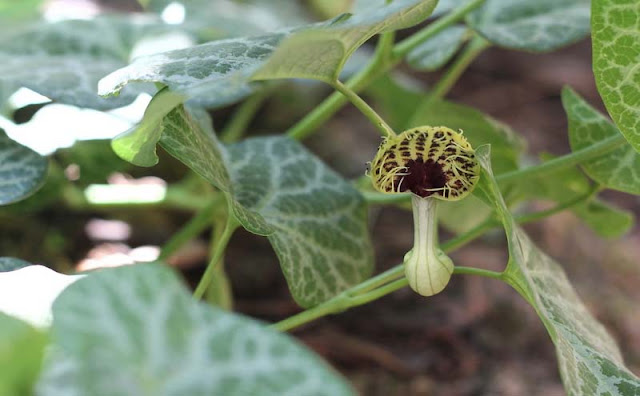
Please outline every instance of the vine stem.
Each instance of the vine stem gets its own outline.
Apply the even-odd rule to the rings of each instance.
[[[201,209],[177,232],[164,244],[159,256],[159,260],[165,260],[175,253],[179,248],[202,232],[211,224],[216,208],[223,204],[225,199],[224,195],[218,193],[211,198],[210,203]]]
[[[393,46],[393,36],[390,32],[382,35],[373,58],[366,67],[356,74],[344,84],[354,92],[358,93],[402,60],[405,55],[418,45],[434,36],[447,27],[456,23],[464,17],[467,13],[481,5],[486,0],[472,0],[427,26],[413,35],[420,38],[409,41],[411,37]],[[347,103],[347,97],[338,92],[334,92],[285,133],[293,139],[301,140],[312,134],[321,125],[334,115],[341,107]]]
[[[280,331],[287,331],[324,316],[331,314],[340,312],[350,308],[368,303],[407,286],[408,282],[406,278],[401,278],[390,282],[382,286],[360,294],[352,294],[348,292],[344,292],[332,299],[313,308],[304,311],[270,326]],[[502,279],[502,273],[476,268],[457,266],[454,269],[454,274],[469,274],[488,277],[495,279]]]
[[[272,86],[270,87],[263,87],[262,89],[251,96],[241,104],[239,106],[232,116],[231,120],[229,121],[220,134],[221,140],[225,143],[232,143],[240,139],[246,131],[247,128],[257,112],[273,90]]]
[[[592,145],[563,156],[552,159],[541,164],[522,169],[512,171],[496,176],[497,183],[505,183],[520,179],[534,176],[537,177],[562,169],[568,168],[601,156],[625,144],[626,140],[621,134],[617,134]]]
[[[395,133],[391,127],[385,122],[383,118],[379,115],[359,96],[355,92],[338,80],[336,80],[332,85],[335,89],[346,97],[376,126],[383,136],[390,137],[395,135]]]
[[[193,294],[194,299],[201,299],[208,287],[212,282],[218,265],[220,262],[229,241],[235,230],[239,227],[239,224],[230,212],[227,217],[226,223],[223,231],[219,238],[217,238],[216,244],[213,248],[213,253],[205,271]]]
[[[408,285],[408,281],[404,277],[404,266],[400,264],[349,289],[322,304],[299,313],[272,325],[275,329],[286,331],[327,315],[341,312],[352,307],[362,305],[382,297]],[[441,244],[441,248],[447,253],[468,243],[494,228],[499,226],[499,221],[490,218],[467,232]],[[591,190],[584,194],[550,209],[530,214],[519,215],[513,218],[517,223],[522,224],[548,217],[589,199],[598,191],[599,186],[595,185]],[[453,274],[462,274],[482,276],[495,279],[504,279],[505,273],[470,267],[456,266]]]

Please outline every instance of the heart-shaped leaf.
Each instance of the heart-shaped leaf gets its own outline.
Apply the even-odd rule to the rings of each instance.
[[[70,388],[80,395],[160,396],[165,395],[223,395],[227,396],[264,395],[353,395],[349,386],[324,363],[291,337],[268,328],[257,322],[195,301],[170,269],[157,262],[104,270],[90,275],[67,288],[54,303],[53,340],[66,359],[48,362],[47,373],[39,387],[41,396],[57,395]]]
[[[268,236],[277,255],[294,299],[302,306],[313,306],[329,299],[347,288],[364,280],[372,272],[371,244],[367,229],[366,205],[357,190],[299,144],[291,139],[279,137],[252,139],[230,146],[226,152],[219,144],[212,131],[207,131],[187,113],[180,105],[164,118],[162,125],[163,133],[160,143],[164,149],[226,194],[234,215],[244,228],[256,234]]]
[[[624,144],[612,151],[595,159],[582,164],[583,168],[588,175],[602,185],[614,189],[634,194],[640,195],[640,153],[635,151],[632,146]],[[569,134],[571,146],[574,151],[586,148],[611,137],[619,136],[620,132],[610,121],[593,108],[576,93],[569,88],[565,88],[562,93],[562,99],[569,123]]]
[[[508,240],[510,257],[505,274],[505,280],[515,288],[536,310],[556,347],[560,371],[568,395],[632,395],[640,392],[640,380],[625,367],[619,350],[615,342],[600,323],[596,321],[586,308],[569,282],[561,266],[535,246],[523,230],[517,226],[500,193],[491,169],[488,146],[481,146],[476,151],[476,156],[482,165],[483,173],[478,191],[483,193],[487,202],[491,202],[502,221]]]
[[[313,306],[366,279],[371,274],[373,263],[372,248],[367,228],[366,206],[361,196],[351,185],[296,142],[287,138],[273,137],[247,140],[229,147],[230,170],[235,198],[246,208],[261,215],[269,226],[274,230],[268,237],[278,257],[292,294],[298,303],[304,307]]]

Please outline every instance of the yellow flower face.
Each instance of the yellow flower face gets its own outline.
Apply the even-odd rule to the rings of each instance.
[[[479,179],[480,167],[474,155],[474,150],[462,134],[446,127],[436,127],[424,126],[407,130],[396,136],[386,138],[379,148],[371,166],[370,174],[375,188],[380,192],[389,193],[410,192],[422,198],[431,197],[451,201],[460,200],[471,192]]]

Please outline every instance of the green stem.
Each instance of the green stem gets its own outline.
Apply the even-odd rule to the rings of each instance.
[[[159,256],[159,260],[166,260],[167,259],[186,243],[194,238],[203,231],[211,224],[216,207],[217,209],[224,201],[224,194],[217,194],[208,205],[201,209],[176,233],[167,241],[163,247]]]
[[[333,85],[335,89],[349,99],[373,124],[380,131],[383,136],[395,136],[395,133],[389,125],[360,97],[352,90],[339,81],[335,81]]]
[[[537,221],[551,216],[574,206],[580,203],[590,200],[599,190],[600,186],[596,184],[587,192],[563,203],[557,205],[549,209],[532,213],[518,215],[514,217],[518,224],[525,224]]]
[[[220,135],[223,142],[230,143],[237,141],[243,136],[252,120],[266,99],[272,92],[271,88],[267,87],[257,92],[244,101],[237,109],[234,113],[232,117],[223,130]]]
[[[229,213],[224,229],[220,237],[217,241],[217,245],[213,247],[213,254],[202,277],[193,294],[194,299],[201,299],[208,287],[211,283],[216,272],[216,267],[220,262],[230,238],[239,225],[231,213]]]
[[[465,49],[451,66],[439,80],[429,94],[429,98],[442,98],[447,94],[459,79],[462,74],[468,67],[484,50],[490,46],[490,43],[482,37],[476,35],[465,48]]]
[[[399,43],[391,49],[393,35],[387,33],[383,34],[377,48],[373,58],[364,68],[345,83],[347,87],[357,94],[402,60],[402,54],[434,36],[447,27],[453,25],[463,18],[465,14],[481,4],[485,0],[471,0],[465,5],[432,23],[415,34],[420,36],[420,40],[415,40],[409,43],[405,43],[407,39]],[[348,101],[346,97],[338,92],[334,92],[285,133],[293,139],[301,140],[314,133],[320,126],[334,115]]]
[[[214,273],[212,278],[212,282],[205,292],[204,297],[209,304],[214,305],[225,310],[230,311],[233,309],[233,298],[230,281],[225,271],[224,264],[224,257],[220,257],[220,262],[216,264]],[[222,222],[218,221],[214,221],[213,230],[211,237],[211,248],[210,254],[213,256],[224,231]]]
[[[621,134],[617,134],[592,145],[563,156],[550,160],[538,165],[505,173],[497,176],[496,179],[498,183],[507,183],[515,180],[534,177],[539,177],[553,172],[559,170],[574,166],[599,157],[625,144],[626,140]]]
[[[430,90],[425,100],[423,100],[415,111],[410,124],[421,123],[423,118],[422,114],[428,111],[433,102],[444,97],[448,93],[471,63],[487,48],[489,47],[490,43],[482,37],[476,35],[474,37],[465,48],[465,49],[439,80],[432,90]]]
[[[412,50],[422,43],[441,32],[448,27],[462,19],[468,13],[481,5],[486,0],[472,0],[457,8],[448,14],[428,25],[428,26],[400,42],[393,48],[392,54],[392,58],[394,61],[398,61],[405,57]]]
[[[344,292],[330,300],[315,307],[301,312],[282,321],[275,323],[271,327],[281,331],[287,331],[324,316],[341,312],[350,308],[368,303],[407,286],[409,281],[405,278],[395,280],[380,287],[361,294],[353,295],[348,291]],[[503,275],[497,272],[475,268],[456,266],[454,269],[454,274],[470,274],[487,277],[495,279],[500,279]]]
[[[314,132],[324,123],[329,119],[343,106],[348,102],[347,97],[338,92],[334,92],[285,133],[293,139],[302,140]],[[386,70],[391,66],[388,66],[388,59],[393,43],[394,36],[393,31],[382,35],[379,40],[373,57],[369,63],[359,72],[349,79],[345,85],[355,92],[359,92],[372,82],[376,78],[380,75],[382,70]]]
[[[272,325],[276,329],[284,331],[294,328],[320,317],[335,313],[341,312],[347,309],[370,302],[408,285],[408,281],[404,277],[404,266],[400,264],[349,289],[324,303]],[[468,243],[482,235],[491,229],[499,226],[499,222],[493,219],[487,220],[465,233],[449,240],[441,244],[441,248],[447,253]],[[587,193],[547,210],[531,214],[517,216],[513,219],[520,224],[529,222],[550,216],[586,200],[590,199],[598,189],[597,185]],[[504,273],[477,268],[457,266],[454,269],[454,274],[465,274],[482,276],[495,279],[504,279]]]
[[[199,194],[197,195],[178,186],[170,186],[167,188],[165,198],[159,201],[139,202],[106,203],[92,202],[87,199],[83,191],[74,185],[70,183],[63,188],[62,196],[66,205],[70,208],[76,210],[114,210],[138,208],[151,208],[170,209],[190,211],[197,211],[202,209],[210,203],[211,196],[206,194]]]

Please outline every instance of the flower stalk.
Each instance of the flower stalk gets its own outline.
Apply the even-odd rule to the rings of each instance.
[[[430,296],[441,292],[449,282],[454,269],[453,261],[440,249],[438,241],[437,206],[439,200],[454,201],[462,199],[472,192],[479,178],[480,168],[473,149],[463,135],[446,127],[433,127],[425,126],[408,130],[398,135],[388,137],[384,140],[372,162],[370,175],[374,186],[378,191],[388,194],[411,192],[414,221],[414,246],[404,257],[405,274],[411,289],[424,296]]]
[[[448,283],[453,272],[454,265],[451,259],[440,249],[438,239],[437,209],[438,201],[431,198],[423,198],[413,195],[412,200],[414,227],[414,246],[404,257],[405,274],[411,288],[419,294],[425,296],[431,296],[443,290]]]

